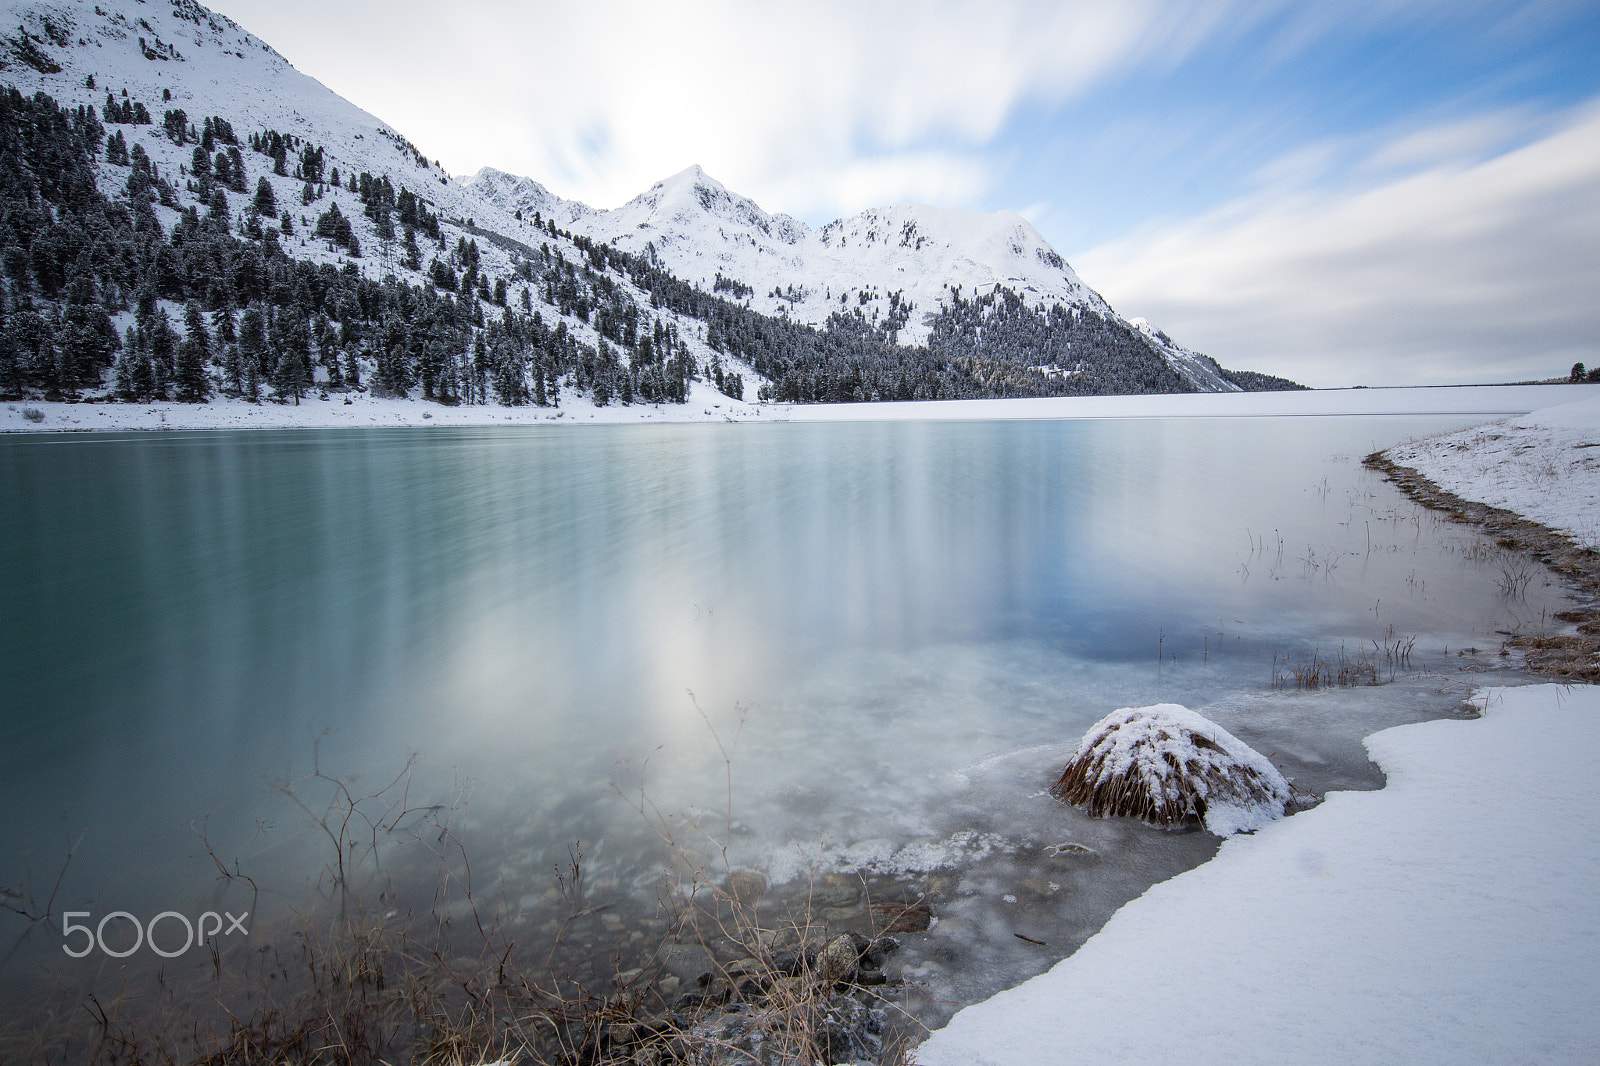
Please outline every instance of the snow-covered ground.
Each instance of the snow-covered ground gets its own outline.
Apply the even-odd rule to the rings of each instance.
[[[748,421],[773,416],[780,410],[734,401],[703,382],[692,382],[689,402],[682,404],[600,406],[565,389],[559,406],[442,405],[431,401],[374,397],[367,393],[333,393],[323,400],[314,393],[297,404],[269,402],[255,403],[218,397],[205,405],[168,402],[134,403],[51,403],[32,401],[8,402],[0,411],[0,432],[68,432],[180,430],[541,425],[666,422]],[[37,422],[28,417],[30,409],[42,416]]]
[[[1387,729],[1368,738],[1367,747],[1389,778],[1383,791],[1331,793],[1320,807],[1226,842],[1215,860],[1157,886],[1124,907],[1075,954],[1041,976],[959,1013],[918,1050],[921,1066],[1066,1063],[1593,1063],[1600,1057],[1600,823],[1589,814],[1600,801],[1600,687],[1541,686],[1490,689],[1476,697],[1483,719],[1438,721]]]
[[[445,406],[421,400],[377,399],[367,394],[331,394],[327,401],[311,397],[298,404],[254,403],[218,398],[205,405],[170,403],[56,403],[17,401],[0,406],[0,432],[66,432],[195,429],[251,429],[380,426],[460,426],[729,421],[828,421],[951,420],[1441,414],[1497,416],[1517,414],[1591,395],[1591,386],[1547,385],[1328,390],[1269,393],[1199,394],[800,405],[742,403],[730,399],[702,382],[694,382],[689,403],[598,407],[566,390],[559,407]],[[26,416],[30,408],[42,416],[37,422]]]
[[[1600,548],[1600,389],[1589,397],[1510,419],[1392,448],[1387,453],[1394,462],[1414,468],[1439,486],[1464,498],[1504,508],[1563,532],[1585,547]]]

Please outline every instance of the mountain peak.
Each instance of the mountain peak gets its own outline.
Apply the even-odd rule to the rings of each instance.
[[[656,186],[678,186],[687,185],[692,187],[703,185],[719,189],[725,189],[722,185],[709,175],[700,164],[695,163],[661,181],[657,182]]]
[[[699,203],[701,209],[708,212],[715,212],[718,204],[744,200],[728,192],[727,188],[713,178],[698,164],[692,164],[687,168],[657,182],[646,192],[629,203],[648,202],[654,205]]]

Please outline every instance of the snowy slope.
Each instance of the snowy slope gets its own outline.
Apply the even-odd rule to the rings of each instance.
[[[1166,358],[1169,364],[1198,390],[1223,392],[1240,391],[1238,387],[1224,378],[1219,365],[1214,359],[1178,344],[1143,318],[1125,320]]]
[[[272,183],[278,206],[294,217],[296,233],[280,242],[293,259],[353,267],[375,280],[392,273],[405,283],[424,284],[430,258],[445,258],[461,237],[477,240],[485,278],[509,278],[514,297],[525,284],[516,276],[515,265],[548,244],[553,255],[578,264],[583,254],[571,244],[519,220],[449,176],[391,126],[294,68],[281,54],[230,19],[189,0],[0,0],[0,18],[13,29],[0,33],[0,83],[13,84],[26,95],[41,90],[66,106],[89,105],[99,113],[107,95],[144,104],[154,119],[153,125],[108,125],[105,132],[121,131],[131,148],[140,144],[186,206],[195,200],[184,188],[195,145],[174,143],[163,131],[163,112],[180,109],[195,128],[212,115],[228,120],[241,143],[248,173],[247,194],[227,193],[231,212],[241,218],[260,177]],[[395,189],[408,188],[441,220],[442,240],[436,247],[421,237],[421,271],[405,269],[398,240],[381,242],[358,194],[330,184],[318,185],[320,198],[302,206],[303,182],[292,176],[296,155],[290,152],[287,176],[274,174],[270,159],[247,148],[247,138],[271,128],[323,149],[327,172],[337,169],[342,181],[362,172],[388,177]],[[352,224],[365,254],[356,260],[310,233],[317,217],[335,203]],[[651,316],[672,322],[696,359],[708,358],[702,323],[654,310]],[[114,199],[122,194],[127,168],[101,165],[101,190]],[[568,329],[578,340],[593,346],[599,337],[586,321],[567,317]],[[752,397],[764,380],[740,360],[723,356],[730,368],[743,374]],[[180,218],[178,211],[157,205],[156,214],[166,231]],[[531,294],[547,322],[561,317],[548,305],[539,306],[538,285]],[[650,307],[647,295],[631,292],[640,307]]]
[[[165,109],[184,109],[192,125],[213,114],[229,120],[240,138],[270,127],[325,147],[330,167],[392,174],[450,216],[469,213],[479,205],[435,164],[420,157],[394,129],[292,67],[280,54],[229,19],[188,0],[99,0],[54,0],[48,3],[2,0],[8,26],[20,27],[0,43],[1,78],[25,91],[42,90],[64,105],[90,104],[98,111],[108,91],[144,103],[155,118],[155,126],[120,127],[127,134],[136,133],[163,173],[188,165],[193,146],[176,146],[161,134],[161,117]],[[38,69],[17,56],[19,36],[25,32],[59,72]],[[280,203],[298,204],[300,182],[281,177],[273,181]],[[95,89],[84,83],[93,75]]]
[[[42,90],[64,105],[88,104],[99,112],[108,92],[146,105],[155,124],[107,126],[143,146],[161,173],[180,187],[193,153],[193,144],[176,145],[162,132],[163,111],[182,108],[194,127],[213,114],[228,120],[242,143],[250,135],[271,128],[324,149],[327,169],[339,169],[342,180],[362,171],[388,176],[396,188],[408,187],[445,223],[450,246],[465,230],[456,224],[471,219],[479,230],[491,230],[535,247],[549,238],[503,214],[451,178],[392,127],[295,69],[282,55],[232,21],[189,0],[61,0],[0,0],[6,24],[18,28],[0,37],[0,81],[15,84],[24,94]],[[395,271],[406,281],[419,282],[422,275],[405,271],[393,256],[386,260],[356,193],[324,186],[324,198],[301,207],[302,180],[273,174],[269,160],[245,148],[250,191],[260,176],[272,182],[279,207],[292,207],[296,223],[311,222],[334,201],[355,226],[366,254],[353,265],[373,277]],[[304,231],[284,245],[293,258],[346,263],[345,257]],[[482,248],[490,277],[509,269],[512,252],[491,243]],[[110,197],[119,194],[127,170],[102,166],[102,188]],[[18,54],[30,46],[59,71],[40,70]],[[228,194],[235,213],[244,209],[248,195]],[[177,214],[158,208],[164,226],[170,227]],[[423,245],[424,264],[434,251]]]
[[[898,307],[910,307],[897,336],[902,343],[922,343],[928,336],[927,319],[956,289],[969,298],[1002,285],[1023,296],[1030,307],[1058,303],[1114,316],[1108,304],[1084,282],[1027,220],[1010,212],[983,214],[953,208],[904,204],[871,209],[816,229],[784,214],[770,214],[693,166],[660,182],[619,208],[602,211],[556,197],[534,181],[486,168],[464,181],[467,187],[504,212],[556,218],[558,224],[633,253],[653,252],[671,272],[711,290],[719,276],[751,288],[745,302],[758,311],[819,325],[835,312],[856,309],[881,324],[890,322]],[[1201,391],[1236,391],[1209,358],[1183,348],[1144,322],[1129,322],[1187,380]]]

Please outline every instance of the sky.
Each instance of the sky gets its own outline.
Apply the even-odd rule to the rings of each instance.
[[[1475,383],[1547,378],[1600,359],[1600,7],[1590,2],[1229,2],[773,2],[602,0],[580,4],[491,0],[218,0],[212,5],[267,41],[300,69],[389,123],[457,176],[488,166],[534,178],[559,195],[611,208],[693,163],[766,208],[817,225],[871,206],[916,201],[1024,215],[1121,314],[1143,317],[1231,368],[1271,371],[1315,386]]]

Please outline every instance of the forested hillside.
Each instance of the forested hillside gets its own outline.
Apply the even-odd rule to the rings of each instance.
[[[823,320],[751,307],[751,285],[722,273],[704,284],[676,275],[651,243],[629,252],[531,211],[503,210],[456,183],[405,138],[299,73],[263,42],[190,0],[16,7],[23,23],[0,49],[0,398],[202,402],[217,400],[297,403],[308,394],[404,396],[444,404],[683,403],[697,379],[739,399],[809,403],[1276,387],[1279,379],[1221,373],[1214,363],[1133,330],[1095,297],[1088,304],[1021,296],[1001,285],[965,298],[958,286],[917,316],[922,345],[899,344],[914,305],[897,292],[842,290]],[[690,200],[701,207],[711,181],[695,168]],[[1038,264],[1082,289],[1064,262]],[[634,204],[660,204],[664,186]]]

